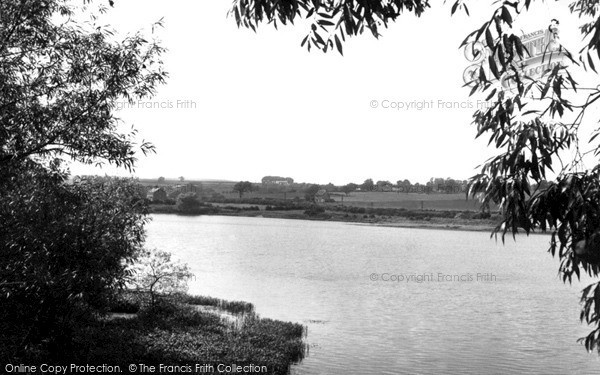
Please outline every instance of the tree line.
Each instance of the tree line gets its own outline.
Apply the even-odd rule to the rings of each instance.
[[[137,33],[116,41],[114,30],[94,23],[93,12],[91,22],[80,22],[81,16],[88,16],[81,4],[60,0],[0,1],[0,307],[0,362],[8,363],[38,355],[45,359],[59,358],[74,347],[73,331],[95,316],[105,313],[118,293],[133,277],[131,266],[145,255],[144,243],[148,209],[134,180],[93,176],[69,180],[68,160],[88,164],[109,164],[133,171],[138,155],[152,153],[155,147],[144,141],[138,142],[135,130],[124,132],[114,111],[119,101],[149,98],[166,78],[161,58],[164,49],[150,37]]]

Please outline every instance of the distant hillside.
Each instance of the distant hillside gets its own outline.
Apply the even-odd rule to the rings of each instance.
[[[151,179],[143,178],[138,179],[142,185],[152,185],[150,186],[159,185],[170,185],[193,184],[202,184],[208,186],[213,184],[220,185],[218,184],[235,185],[236,181],[225,180],[211,179],[191,180],[187,180],[181,181],[176,178],[171,179],[167,178],[163,181],[159,182],[158,178]]]

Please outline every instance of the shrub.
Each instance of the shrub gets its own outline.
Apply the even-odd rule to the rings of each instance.
[[[308,216],[315,216],[321,214],[325,212],[325,208],[321,206],[314,205],[304,211],[304,214]]]
[[[179,212],[186,213],[192,213],[196,212],[199,208],[201,204],[197,197],[195,193],[184,193],[179,195],[177,199],[177,208]]]
[[[170,252],[155,250],[146,252],[139,262],[132,267],[134,277],[132,283],[133,288],[137,291],[148,296],[151,309],[156,308],[162,297],[184,292],[187,290],[187,281],[194,276],[189,270],[188,264],[183,264],[172,260]]]
[[[59,176],[39,170],[34,173],[23,172],[6,181],[10,186],[0,198],[0,218],[3,228],[0,232],[0,306],[0,328],[10,343],[36,343],[48,339],[59,352],[61,345],[69,345],[73,318],[94,311],[106,311],[115,292],[124,282],[127,264],[137,257],[143,244],[146,207],[142,199],[137,198],[137,185],[130,180],[107,178],[76,178],[72,184],[64,184]],[[20,339],[10,340],[11,335],[16,335]]]
[[[491,218],[491,214],[488,212],[480,212],[478,213],[473,215],[473,219],[489,219]]]

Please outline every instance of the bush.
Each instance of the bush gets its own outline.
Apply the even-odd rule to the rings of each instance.
[[[480,212],[478,213],[473,215],[473,219],[489,219],[491,218],[491,214],[488,212]]]
[[[315,216],[321,214],[325,212],[325,208],[321,206],[314,205],[304,211],[304,214],[308,216]]]
[[[157,307],[162,297],[184,292],[187,290],[187,283],[193,276],[186,264],[173,261],[169,252],[156,250],[146,252],[139,262],[132,267],[134,277],[132,283],[133,288],[139,293],[145,294],[148,296],[150,307],[153,309]]]
[[[196,193],[184,193],[179,195],[177,199],[177,208],[179,212],[186,213],[193,213],[197,211],[201,205],[200,201],[198,199]]]
[[[114,301],[112,301],[109,307],[109,312],[116,313],[125,313],[130,314],[137,313],[141,310],[142,305],[140,300],[134,296],[130,294],[123,293],[115,297]]]
[[[132,180],[94,177],[76,179],[70,184],[65,184],[60,175],[40,170],[20,172],[5,180],[0,178],[6,189],[0,197],[0,222],[4,226],[0,233],[0,306],[0,329],[10,345],[17,343],[32,344],[44,342],[58,352],[63,345],[70,345],[70,335],[75,317],[108,310],[113,296],[126,278],[126,265],[137,257],[143,244],[146,207],[143,199],[138,198],[138,186]]]

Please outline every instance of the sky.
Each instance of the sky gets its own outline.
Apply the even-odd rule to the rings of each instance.
[[[346,184],[371,178],[377,180],[424,182],[433,177],[469,178],[477,172],[476,167],[495,153],[484,139],[476,140],[471,118],[482,98],[468,98],[469,89],[463,87],[463,71],[469,64],[458,47],[467,34],[481,25],[492,13],[491,1],[469,1],[470,18],[461,12],[450,17],[451,2],[444,5],[439,1],[420,18],[410,15],[402,16],[377,40],[369,33],[346,41],[343,57],[336,53],[309,52],[299,46],[308,26],[300,24],[275,30],[271,25],[262,25],[256,33],[246,29],[238,29],[233,18],[226,16],[231,3],[223,0],[182,0],[175,2],[160,0],[119,0],[101,19],[123,33],[149,29],[153,22],[164,16],[165,27],[156,34],[168,51],[163,57],[170,76],[166,85],[159,87],[157,95],[133,108],[124,108],[117,113],[127,128],[133,125],[139,131],[138,138],[153,142],[158,153],[145,157],[141,156],[133,175],[143,178],[221,179],[259,181],[265,175],[288,176],[299,182]],[[563,3],[545,2],[536,6],[518,22],[525,32],[546,28],[553,17],[561,20],[561,41],[579,43],[577,22]],[[110,167],[101,168],[72,164],[72,175],[91,174],[129,176],[127,171]]]

